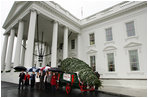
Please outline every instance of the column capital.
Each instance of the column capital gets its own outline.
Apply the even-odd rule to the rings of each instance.
[[[30,12],[37,12],[36,9],[32,8],[31,7]]]
[[[11,31],[12,33],[12,31],[15,32],[15,30],[12,26]]]
[[[60,23],[56,20],[53,20],[53,23],[58,23],[58,24]]]
[[[41,14],[40,12],[33,8],[29,10],[31,11],[29,12],[36,12],[38,15]]]
[[[23,22],[25,21],[21,18],[19,19],[18,20],[18,24],[19,22]]]
[[[66,25],[64,25],[65,30],[67,28],[68,29],[70,28]]]

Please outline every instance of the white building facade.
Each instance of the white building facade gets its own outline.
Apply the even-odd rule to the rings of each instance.
[[[41,1],[35,2],[23,1],[25,2],[19,1],[21,2],[15,2],[3,26],[6,30],[4,33],[4,40],[2,52],[1,63],[1,71],[2,81],[6,81],[16,83],[18,83],[18,73],[13,71],[13,67],[20,65],[22,66],[29,67],[35,66],[38,67],[46,66],[47,64],[53,67],[58,66],[60,61],[68,57],[75,57],[80,59],[84,61],[92,67],[94,71],[98,71],[100,73],[102,82],[104,86],[115,86],[137,88],[145,88],[146,90],[147,84],[147,24],[147,2],[132,1],[130,2],[123,2],[88,17],[82,20],[78,19],[71,14],[60,6],[54,2],[47,2]],[[14,40],[15,35],[17,37],[17,41],[14,56],[14,62],[12,59]],[[38,57],[40,53],[43,54],[43,60],[38,61]]]

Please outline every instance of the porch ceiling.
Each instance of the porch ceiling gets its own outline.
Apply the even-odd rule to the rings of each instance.
[[[37,24],[36,27],[35,40],[36,42],[38,38],[39,42],[41,42],[42,40],[42,33],[43,31],[43,42],[45,42],[50,46],[52,42],[53,27],[53,20],[45,18],[46,17],[42,16],[42,14],[39,14],[38,17],[38,32],[39,36],[37,39]],[[29,24],[30,14],[27,14],[23,19],[24,23],[25,21],[24,30],[23,39],[27,39],[28,33]],[[64,26],[60,24],[58,26],[58,43],[59,43],[63,42],[64,30]],[[18,28],[18,24],[15,25],[16,31]],[[69,31],[69,35],[70,33],[72,31]]]

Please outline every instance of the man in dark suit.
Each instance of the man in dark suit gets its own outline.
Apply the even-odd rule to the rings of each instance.
[[[33,88],[35,84],[35,72],[32,72],[31,79],[31,88]]]
[[[98,89],[99,85],[97,83],[95,86],[95,96],[99,95],[98,94]],[[98,79],[100,79],[100,75],[96,70],[95,75],[96,75]]]
[[[19,86],[18,88],[19,90],[22,83],[22,88],[23,90],[24,80],[25,75],[24,71],[22,71],[19,76]]]

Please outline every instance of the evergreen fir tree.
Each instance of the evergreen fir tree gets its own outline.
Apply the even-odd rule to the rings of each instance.
[[[78,72],[78,76],[80,79],[84,84],[87,83],[89,85],[95,85],[95,84],[99,85],[99,88],[102,84],[102,83],[97,77],[93,71],[91,67],[89,67],[89,65],[84,62],[83,61],[76,58],[68,58],[64,59],[61,63],[61,70],[65,72],[71,73],[75,73]]]

